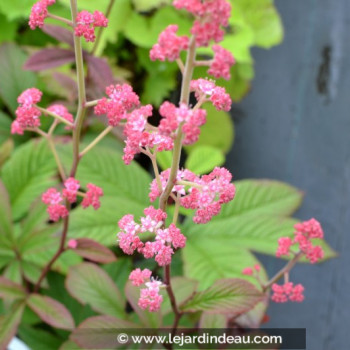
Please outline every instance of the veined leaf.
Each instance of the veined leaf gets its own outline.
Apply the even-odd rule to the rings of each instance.
[[[24,215],[29,208],[32,202],[47,189],[57,183],[53,178],[56,171],[56,165],[54,159],[49,150],[45,141],[38,142],[34,141],[30,141],[16,150],[10,160],[2,167],[2,180],[9,193],[14,219],[18,219]]]
[[[13,304],[8,312],[4,315],[0,316],[0,349],[6,349],[9,343],[15,335],[17,331],[19,325],[21,321],[22,316],[25,305],[24,302],[19,301]]]
[[[35,86],[37,80],[35,74],[29,71],[25,72],[21,69],[27,57],[20,47],[12,43],[7,43],[0,46],[0,79],[1,83],[0,88],[0,96],[12,112],[17,108],[17,98],[24,90]],[[22,9],[22,3],[19,7]],[[0,8],[4,5],[0,4]]]
[[[2,276],[0,276],[0,297],[3,298],[12,300],[15,299],[24,299],[26,295],[24,288],[20,285]]]
[[[70,337],[73,341],[81,347],[89,349],[98,348],[113,348],[117,345],[115,339],[118,330],[136,328],[140,326],[127,321],[123,320],[110,316],[96,316],[87,319],[76,328],[73,332]]]
[[[226,278],[241,278],[246,279],[252,283],[258,285],[256,279],[249,276],[242,275],[242,270],[249,266],[253,266],[259,263],[253,254],[243,247],[237,247],[235,236],[228,236],[224,237],[219,234],[214,238],[210,238],[199,233],[198,235],[190,235],[186,243],[186,247],[182,251],[182,255],[184,263],[184,275],[189,278],[194,278],[200,282],[200,289],[207,288],[213,284],[216,280]],[[267,281],[267,276],[265,270],[261,267],[260,277],[262,281]],[[207,244],[210,240],[210,245]]]
[[[125,301],[117,287],[105,271],[96,265],[91,263],[84,263],[71,268],[68,274],[66,282],[66,287],[71,295],[83,304],[89,304],[93,310],[108,315],[123,318],[125,317],[125,313],[124,309]]]
[[[0,241],[3,248],[7,247],[11,247],[11,242],[12,244],[14,239],[13,234],[12,217],[11,208],[8,194],[6,189],[0,179]]]
[[[74,321],[70,313],[64,305],[53,299],[49,297],[36,294],[31,294],[27,300],[28,306],[46,323],[54,327],[62,329],[70,329],[74,328]]]
[[[195,294],[193,298],[183,305],[181,309],[187,312],[206,311],[216,313],[230,314],[232,317],[237,316],[252,309],[259,301],[261,301],[264,295],[252,284],[242,279],[223,279],[217,281],[209,288],[201,292]]]
[[[227,324],[227,316],[224,314],[217,314],[205,312],[203,312],[200,319],[199,327],[200,329],[207,328],[219,328],[223,329],[226,328]]]
[[[54,335],[50,332],[40,329],[21,324],[18,332],[19,336],[25,343],[27,345],[32,349],[39,350],[57,350],[59,347],[62,341],[59,337]]]

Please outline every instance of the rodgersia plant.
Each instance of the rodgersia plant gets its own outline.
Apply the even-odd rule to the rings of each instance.
[[[279,237],[276,257],[285,256],[291,260],[271,280],[267,280],[262,266],[256,263],[254,267],[246,266],[238,278],[218,279],[210,288],[197,292],[197,281],[171,277],[172,261],[178,252],[187,248],[189,226],[213,227],[211,239],[215,240],[215,220],[225,213],[225,207],[235,208],[235,198],[240,192],[232,182],[232,175],[226,168],[216,167],[208,174],[201,175],[181,166],[182,148],[197,143],[207,116],[206,104],[212,104],[218,111],[229,111],[232,103],[230,95],[213,78],[230,80],[230,68],[235,62],[233,54],[218,44],[223,40],[232,8],[227,0],[175,0],[172,6],[193,16],[193,25],[188,35],[178,35],[178,26],[175,22],[164,29],[149,54],[150,60],[176,61],[181,75],[181,88],[179,101],[164,101],[159,108],[160,122],[155,126],[149,121],[155,111],[151,105],[142,105],[139,97],[127,82],[106,86],[105,96],[88,102],[85,86],[84,54],[81,41],[94,42],[101,33],[101,28],[108,27],[108,20],[98,8],[92,13],[85,10],[78,12],[77,0],[71,0],[71,19],[59,17],[49,11],[55,0],[42,0],[34,4],[28,23],[32,29],[42,28],[47,17],[63,22],[71,29],[74,40],[75,60],[77,75],[78,105],[73,117],[66,106],[57,103],[44,107],[42,92],[34,87],[26,90],[18,98],[18,106],[11,130],[13,134],[23,135],[27,131],[36,133],[44,138],[54,157],[60,178],[60,185],[47,188],[41,197],[51,222],[63,223],[58,246],[54,255],[50,257],[35,281],[29,280],[21,271],[24,287],[2,276],[0,284],[0,295],[16,300],[13,309],[21,315],[26,304],[45,322],[52,326],[73,331],[71,339],[75,340],[74,322],[66,307],[49,297],[41,295],[47,275],[66,251],[74,252],[87,260],[104,263],[116,260],[111,250],[90,238],[72,237],[68,238],[76,207],[102,209],[101,197],[111,195],[104,190],[103,183],[88,182],[83,186],[78,174],[79,167],[84,158],[115,128],[122,128],[125,141],[122,158],[127,167],[139,153],[146,155],[152,164],[154,177],[150,184],[149,200],[154,204],[144,208],[144,216],[136,217],[131,213],[115,218],[118,246],[125,255],[133,255],[137,264],[144,259],[155,260],[154,269],[136,267],[130,272],[125,295],[142,322],[150,317],[141,312],[165,314],[164,304],[169,303],[173,314],[171,322],[163,323],[175,332],[181,321],[185,326],[191,321],[198,325],[198,314],[190,319],[187,314],[199,312],[208,317],[207,312],[222,313],[227,321],[240,323],[239,317],[254,311],[258,303],[266,303],[271,289],[274,302],[299,301],[304,299],[302,286],[289,281],[290,270],[302,258],[314,263],[325,257],[320,243],[313,244],[314,239],[323,239],[323,229],[315,219],[295,225],[295,237]],[[112,328],[117,324],[116,317],[128,319],[119,290],[103,270],[96,265],[85,262],[69,271],[66,283],[69,293],[84,304],[90,304],[95,312],[115,317],[110,319]],[[92,118],[106,117],[108,126],[84,148],[81,142],[83,126],[88,114],[93,114]],[[68,169],[59,152],[55,132],[59,124],[63,124],[67,133],[71,133],[72,147],[72,163]],[[172,151],[171,168],[161,171],[158,164],[159,156],[164,151]],[[100,291],[86,292],[85,287],[93,289],[97,287],[110,294],[116,309],[112,312],[101,298]],[[86,320],[80,327],[97,328],[97,320],[108,321],[95,316]],[[207,67],[208,77],[192,79],[196,67]],[[191,211],[192,224],[182,225],[182,214]],[[204,47],[211,49],[211,58],[205,59],[197,51]],[[41,118],[50,118],[51,124],[46,132],[41,127]],[[10,331],[14,334],[20,321],[20,316]],[[122,321],[119,327],[129,327],[130,323]],[[5,336],[2,340],[2,346],[11,339]],[[89,280],[96,277],[98,287]],[[284,276],[284,285],[276,284]],[[208,238],[207,249],[211,250],[211,242]],[[256,216],[247,221],[257,221]],[[271,245],[277,245],[277,238]],[[189,289],[183,291],[185,284]]]

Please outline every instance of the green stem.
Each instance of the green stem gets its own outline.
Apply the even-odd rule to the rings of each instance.
[[[73,127],[75,125],[64,118],[59,115],[56,114],[52,112],[47,110],[47,109],[37,106],[36,106],[43,114],[48,115],[52,117],[69,126]]]
[[[85,79],[84,74],[84,68],[83,55],[81,43],[81,38],[74,35],[74,45],[76,64],[77,75],[78,91],[78,109],[75,121],[75,127],[73,131],[73,163],[70,176],[74,178],[78,165],[80,159],[79,150],[81,131],[84,119],[86,108],[85,104],[86,102]],[[76,19],[78,11],[77,8],[77,0],[70,0],[72,17],[74,28],[76,25]]]
[[[99,134],[84,150],[80,152],[80,157],[82,157],[84,155],[100,142],[111,130],[112,132],[113,127],[111,126],[109,126]]]
[[[51,135],[47,135],[46,139],[50,148],[50,149],[54,156],[59,172],[61,178],[63,182],[66,180],[66,177],[64,169],[60,159],[53,141]]]

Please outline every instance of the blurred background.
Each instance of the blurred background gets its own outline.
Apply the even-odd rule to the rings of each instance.
[[[307,349],[327,350],[348,348],[348,335],[350,295],[350,279],[348,274],[350,239],[350,115],[350,76],[348,72],[350,64],[350,43],[348,35],[350,31],[350,1],[306,0],[280,1],[274,2],[283,20],[285,36],[282,44],[268,51],[253,49],[256,74],[251,91],[234,112],[236,131],[235,145],[229,155],[228,163],[236,178],[273,178],[288,182],[305,192],[305,199],[296,217],[306,219],[314,215],[324,226],[326,240],[339,253],[339,257],[316,266],[299,265],[292,272],[292,280],[305,286],[305,301],[301,304],[288,303],[281,305],[271,304],[268,314],[271,318],[268,327],[307,327]],[[263,258],[270,275],[282,265],[276,258]]]

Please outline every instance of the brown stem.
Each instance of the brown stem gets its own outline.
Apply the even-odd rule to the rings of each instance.
[[[34,293],[38,292],[39,289],[42,282],[46,276],[49,272],[52,266],[60,256],[65,250],[65,243],[68,231],[69,223],[69,216],[66,216],[64,220],[64,226],[61,238],[59,247],[55,254],[47,264],[41,272],[41,273],[37,282],[34,288]],[[69,207],[69,204],[66,205]]]
[[[278,272],[264,285],[263,286],[263,290],[264,292],[269,288],[282,277],[292,269],[301,258],[304,254],[303,252],[299,252],[294,256],[295,257],[291,260]]]

